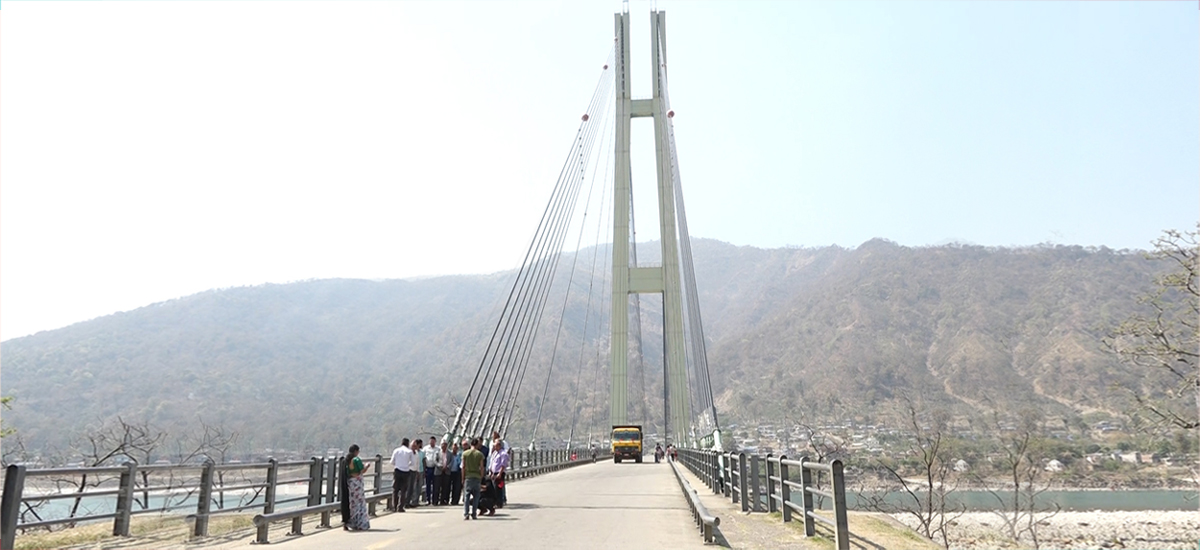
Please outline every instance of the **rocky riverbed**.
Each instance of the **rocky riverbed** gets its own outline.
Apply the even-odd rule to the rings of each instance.
[[[1135,512],[1060,512],[1054,515],[1045,514],[1039,515],[1038,534],[1039,548],[1069,550],[1100,549],[1195,550],[1200,540],[1200,511],[1139,511]],[[1002,519],[992,512],[970,512],[956,518],[948,530],[952,550],[976,550],[1006,548],[1034,548],[1032,541],[1027,535],[1019,542],[1008,541]],[[911,516],[895,515],[896,519],[912,528],[917,524]]]

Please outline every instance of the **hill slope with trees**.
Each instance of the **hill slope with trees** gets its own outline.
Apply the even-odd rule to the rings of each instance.
[[[697,238],[693,246],[714,389],[726,422],[791,418],[872,418],[873,412],[908,391],[967,415],[1032,407],[1072,420],[1097,411],[1120,415],[1129,407],[1120,389],[1158,383],[1154,378],[1126,369],[1102,349],[1101,337],[1130,314],[1159,267],[1140,253],[1057,245],[1016,249],[954,246],[910,248],[875,239],[856,248],[759,249]],[[0,343],[4,392],[16,398],[4,419],[30,448],[67,448],[70,437],[114,416],[148,421],[174,434],[195,430],[201,421],[239,431],[246,449],[279,448],[309,450],[346,446],[351,439],[373,449],[390,448],[400,437],[437,429],[439,420],[470,383],[515,273],[408,280],[321,280],[210,291]],[[574,275],[539,437],[565,437],[575,423],[575,433],[602,432],[607,421],[607,325],[595,310],[608,308],[604,274],[597,274],[588,307],[587,274],[580,265]],[[661,389],[661,299],[645,296],[644,361],[633,363],[630,394],[637,420],[643,394],[652,426]],[[558,326],[554,319],[542,324],[521,396],[511,439],[527,441],[538,409]],[[569,254],[560,266],[546,318],[561,310],[571,264]]]

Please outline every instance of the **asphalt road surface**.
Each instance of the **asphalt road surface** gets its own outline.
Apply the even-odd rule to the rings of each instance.
[[[575,467],[509,484],[508,505],[492,516],[464,522],[462,507],[422,507],[402,513],[385,513],[371,520],[371,530],[363,532],[346,532],[337,525],[332,529],[320,530],[307,529],[303,537],[272,535],[271,546],[284,550],[349,549],[377,550],[414,548],[413,544],[444,548],[502,548],[513,549],[550,548],[627,549],[650,548],[701,548],[705,546],[694,524],[685,499],[667,464],[649,460],[641,464],[626,462],[615,464],[610,461]],[[264,549],[261,545],[245,543],[221,544],[221,548]]]

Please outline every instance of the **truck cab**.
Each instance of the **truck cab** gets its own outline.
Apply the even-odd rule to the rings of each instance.
[[[618,425],[613,427],[611,440],[613,459],[616,464],[627,458],[633,459],[638,463],[642,463],[643,447],[643,434],[641,425]]]

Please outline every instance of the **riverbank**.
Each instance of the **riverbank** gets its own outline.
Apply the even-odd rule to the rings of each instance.
[[[1107,549],[1115,548],[1169,550],[1195,550],[1200,540],[1200,511],[1085,512],[1060,512],[1056,514],[1039,514],[1038,536],[1041,548],[1051,548],[1064,550]],[[948,529],[952,550],[978,550],[1004,548],[1033,548],[1031,541],[1026,537],[1019,543],[1008,540],[1000,517],[990,512],[970,512],[957,517]],[[910,527],[916,528],[916,522],[910,517],[896,514],[895,518]]]

